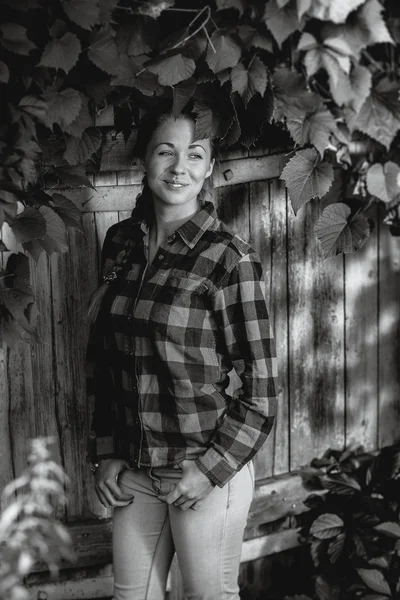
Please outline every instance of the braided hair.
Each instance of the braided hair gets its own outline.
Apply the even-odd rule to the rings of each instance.
[[[89,324],[93,324],[96,320],[100,310],[103,299],[110,285],[114,283],[125,269],[131,255],[134,245],[134,240],[128,235],[124,242],[123,248],[118,254],[112,268],[107,271],[107,263],[105,267],[107,272],[103,276],[103,281],[99,288],[95,290],[90,299],[86,319]],[[145,157],[148,144],[157,128],[173,115],[171,105],[167,106],[162,102],[156,108],[150,111],[143,116],[138,126],[137,135],[133,151],[133,156],[143,161]],[[136,200],[136,204],[132,212],[131,219],[144,219],[150,224],[154,216],[153,199],[152,193],[145,175],[142,181],[142,189]],[[197,199],[200,209],[208,201],[212,201],[214,197],[213,179],[209,176],[204,182],[203,186],[198,195]],[[195,123],[195,115],[190,110],[183,110],[178,119],[186,119]],[[214,150],[211,139],[210,141],[212,155]]]

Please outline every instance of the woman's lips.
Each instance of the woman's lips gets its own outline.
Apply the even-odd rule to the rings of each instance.
[[[188,186],[189,184],[187,183],[177,182],[166,180],[163,181],[172,189],[180,189]]]

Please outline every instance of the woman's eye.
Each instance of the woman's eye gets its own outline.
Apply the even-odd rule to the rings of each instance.
[[[202,156],[198,154],[193,154],[189,155],[191,157],[189,158],[202,159]]]
[[[161,156],[170,156],[173,154],[169,151],[160,151],[159,154]]]

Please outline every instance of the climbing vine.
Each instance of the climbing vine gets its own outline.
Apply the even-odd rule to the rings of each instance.
[[[41,253],[67,252],[66,229],[82,227],[80,209],[64,194],[64,189],[91,185],[90,175],[100,168],[103,130],[95,126],[97,116],[106,106],[113,105],[115,130],[129,140],[141,115],[162,98],[171,98],[175,116],[190,102],[196,117],[197,137],[216,136],[222,149],[259,144],[288,145],[294,148],[282,173],[295,214],[310,200],[324,199],[324,208],[315,229],[326,257],[358,250],[367,240],[372,227],[370,206],[379,202],[386,210],[385,220],[394,235],[400,234],[400,169],[399,134],[400,127],[399,8],[394,0],[330,0],[212,0],[175,0],[2,0],[2,22],[0,26],[0,109],[4,118],[0,130],[0,225],[9,229],[19,244],[37,261]],[[29,282],[29,262],[23,253],[12,255],[0,275],[0,335],[5,341],[32,336],[37,312]],[[6,243],[0,241],[0,252],[7,252]]]

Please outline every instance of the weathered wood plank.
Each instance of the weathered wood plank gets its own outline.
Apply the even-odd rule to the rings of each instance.
[[[344,313],[343,290],[343,257],[324,261],[321,248],[312,229],[319,216],[319,205],[315,202],[306,204],[295,217],[290,208],[288,218],[289,334],[289,345],[290,417],[290,444],[291,470],[308,463],[313,457],[322,453],[329,447],[342,447],[344,443],[344,364]]]
[[[383,225],[380,230],[379,249],[379,305],[380,309],[379,318],[379,447],[394,444],[400,441],[400,341],[400,238],[391,236],[388,228]]]
[[[98,268],[97,273],[99,272],[101,256],[101,252],[105,237],[108,229],[114,224],[118,222],[118,214],[117,210],[112,212],[100,212],[95,214],[95,227],[97,244]]]
[[[287,366],[289,358],[288,342],[287,301],[288,296],[287,283],[287,255],[286,222],[287,217],[286,194],[283,183],[278,180],[250,183],[250,242],[261,258],[263,264],[272,325],[276,342],[278,361],[278,412],[275,425],[263,448],[257,454],[254,460],[259,478],[289,471],[289,387]]]
[[[94,178],[94,186],[96,187],[113,186],[117,185],[117,173],[116,173],[112,171],[103,171],[105,172],[100,172],[95,175]]]
[[[131,136],[126,144],[122,133],[115,134],[113,130],[103,131],[102,154],[100,171],[116,171],[132,169],[135,164],[135,161],[133,157],[133,149],[135,141],[135,136]]]
[[[351,444],[364,446],[366,450],[374,450],[378,445],[378,346],[379,342],[378,333],[378,236],[376,230],[363,248],[353,255],[345,255],[345,323],[346,345],[346,447]]]
[[[89,418],[84,381],[84,359],[87,340],[87,327],[84,321],[89,295],[97,285],[96,270],[87,266],[96,264],[96,248],[93,232],[93,218],[87,215],[84,223],[88,228],[85,235],[75,230],[69,230],[69,253],[62,255],[53,255],[51,261],[53,305],[53,319],[55,348],[54,367],[58,385],[56,397],[58,426],[64,467],[72,480],[68,495],[67,515],[68,519],[89,518],[95,514],[100,515],[93,491],[93,484],[86,458],[87,450],[87,433],[89,429]]]

